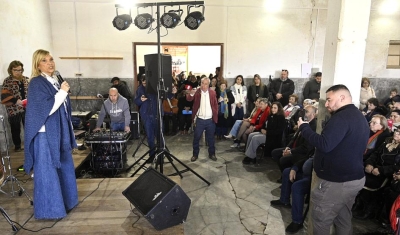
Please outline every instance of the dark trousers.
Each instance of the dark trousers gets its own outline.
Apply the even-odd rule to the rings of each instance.
[[[144,118],[141,119],[144,121],[144,127],[146,132],[148,144],[150,149],[150,156],[154,156],[155,154],[155,139],[158,135],[159,128],[158,127],[158,121],[156,115],[148,115]]]
[[[191,114],[187,115],[181,114],[179,116],[179,129],[180,131],[184,131],[184,130],[188,131],[191,126],[192,120]]]
[[[164,118],[163,116],[164,122],[164,133],[171,133],[169,132],[175,133],[177,130],[177,115],[175,114],[164,114]],[[170,132],[170,121],[172,124],[172,129]]]
[[[15,116],[9,117],[9,123],[10,123],[12,139],[15,147],[18,148],[22,147],[21,146],[21,136],[20,138],[21,130],[21,122],[23,126],[24,125],[25,119],[25,112],[21,114]]]
[[[205,134],[206,140],[208,144],[208,151],[209,155],[215,155],[215,138],[214,140],[215,126],[216,126],[213,120],[212,119],[208,119],[204,120],[199,118],[196,119],[196,124],[194,132],[193,147],[193,156],[198,156],[199,152],[199,142],[202,135],[205,130]]]

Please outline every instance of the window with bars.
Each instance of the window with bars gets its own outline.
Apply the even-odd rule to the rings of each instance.
[[[389,43],[388,56],[387,60],[387,64],[386,68],[391,69],[400,69],[400,40],[390,40]]]

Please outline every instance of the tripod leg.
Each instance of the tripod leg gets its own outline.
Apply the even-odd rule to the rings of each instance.
[[[172,155],[168,152],[166,152],[165,155],[175,170],[180,177],[180,178],[184,178],[183,177],[181,173],[177,168],[173,162],[173,161],[170,155]]]
[[[126,172],[130,171],[133,166],[134,166],[147,155],[150,151],[149,149],[145,154],[144,154],[130,166],[126,169]]]
[[[141,138],[137,147],[132,155],[132,157],[134,157],[142,144],[148,146],[144,143],[144,139],[145,140],[147,136],[144,134],[142,138]]]
[[[11,226],[13,231],[15,231],[15,232],[19,230],[15,225],[6,212],[1,206],[0,208],[0,212],[6,220]]]
[[[211,184],[196,172],[186,165],[173,155],[169,153],[169,157],[173,158],[174,159],[187,169],[197,176],[199,178],[209,185]]]

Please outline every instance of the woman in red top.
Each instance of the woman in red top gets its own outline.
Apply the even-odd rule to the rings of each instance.
[[[233,147],[239,147],[241,141],[242,141],[247,144],[247,139],[249,134],[253,132],[260,132],[265,123],[270,112],[270,109],[268,105],[268,99],[264,98],[261,98],[259,102],[260,107],[252,118],[250,122],[250,126],[248,127],[242,125],[235,140],[233,145],[230,146]]]

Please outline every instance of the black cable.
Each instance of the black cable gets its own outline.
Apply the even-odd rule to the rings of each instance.
[[[29,220],[33,217],[34,214],[32,214],[24,224],[25,225],[22,225],[15,221],[11,220],[9,220],[13,223],[14,223],[19,226],[19,229],[23,229],[23,230],[31,232],[36,232],[34,233],[41,231],[45,229],[49,229],[54,227],[57,223],[63,219],[64,218],[57,219],[51,226],[47,227],[40,228],[39,230],[31,230],[24,227]],[[100,184],[107,178],[104,178],[98,183],[97,188],[96,188],[89,194],[85,197],[79,202],[78,203],[72,210],[77,207],[83,202],[90,196],[99,189]]]

